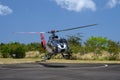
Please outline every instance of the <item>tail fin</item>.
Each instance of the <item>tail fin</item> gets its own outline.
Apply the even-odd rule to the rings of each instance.
[[[46,41],[44,37],[44,34],[42,33],[40,34],[41,40],[41,44],[44,51],[46,50]]]

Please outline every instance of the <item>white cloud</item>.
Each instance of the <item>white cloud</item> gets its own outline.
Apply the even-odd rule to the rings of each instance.
[[[114,8],[116,5],[120,4],[120,0],[109,0],[107,4],[108,7],[110,8]]]
[[[93,11],[97,10],[96,9],[96,4],[92,1],[94,0],[54,0],[55,2],[63,8],[64,8],[70,11],[74,11],[79,12],[83,10],[84,9],[89,9]]]
[[[12,9],[11,9],[7,6],[0,4],[0,16],[7,15],[13,12]]]

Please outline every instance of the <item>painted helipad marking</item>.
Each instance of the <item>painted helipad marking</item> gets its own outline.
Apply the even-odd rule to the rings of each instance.
[[[93,66],[95,67],[91,66],[83,67],[79,67],[67,68],[65,69],[70,69],[74,70],[79,69],[89,69],[102,68],[107,68],[108,66],[106,63],[105,65],[97,66]]]

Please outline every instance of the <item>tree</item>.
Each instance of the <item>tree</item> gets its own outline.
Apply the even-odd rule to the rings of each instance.
[[[27,47],[27,51],[37,51],[44,52],[44,50],[42,48],[40,43],[34,42],[35,43],[31,43],[26,46]]]
[[[92,36],[92,37],[88,39],[85,43],[85,45],[87,52],[90,52],[101,53],[102,50],[106,50],[107,48],[108,43],[108,39],[105,37],[100,37],[102,36],[96,37]]]
[[[68,36],[67,40],[69,44],[77,45],[81,45],[81,41],[82,41],[81,37],[82,37],[80,33],[76,34],[78,35],[68,35],[67,38]]]
[[[9,46],[5,45],[7,44],[1,43],[0,45],[0,49],[1,57],[6,58],[10,57],[9,50],[10,52]]]
[[[120,47],[119,43],[115,42],[111,40],[109,40],[108,43],[108,52],[109,52],[111,56],[110,55],[110,60],[116,60],[118,55],[120,51],[119,47],[120,49]]]
[[[1,44],[0,46],[1,52],[1,56],[4,58],[12,57],[15,58],[24,58],[25,56],[25,46],[24,45],[17,42],[13,42],[15,43],[12,42],[11,43],[5,44]]]
[[[9,52],[11,56],[11,57],[16,58],[24,58],[25,56],[25,45],[23,44],[17,43],[19,42],[16,42],[12,43],[14,42],[8,44],[10,50],[9,51]]]
[[[25,56],[25,49],[21,46],[16,47],[13,51],[12,49],[10,53],[13,58],[24,58]]]
[[[82,41],[81,37],[82,37],[80,33],[76,34],[78,35],[69,35],[67,39],[68,42],[71,50],[72,50],[72,52],[76,53],[80,52],[80,49],[82,45],[82,44],[81,40]]]

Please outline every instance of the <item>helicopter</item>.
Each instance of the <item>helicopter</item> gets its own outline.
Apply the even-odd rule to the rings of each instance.
[[[67,41],[65,38],[59,38],[57,34],[56,36],[56,33],[60,32],[73,30],[81,28],[92,27],[90,26],[95,26],[98,24],[91,24],[89,25],[81,26],[79,27],[71,28],[60,30],[53,30],[46,32],[16,32],[14,33],[27,34],[40,34],[41,41],[41,45],[44,51],[48,51],[47,52],[44,57],[43,57],[41,61],[45,61],[51,59],[52,56],[55,55],[59,54],[59,53],[64,57],[62,58],[69,59],[71,58],[71,53],[68,42]],[[44,35],[46,33],[51,34],[49,37],[48,42],[46,42]]]

